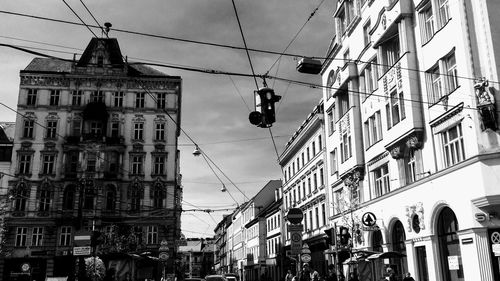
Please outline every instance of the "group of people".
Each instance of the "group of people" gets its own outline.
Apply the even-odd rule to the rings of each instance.
[[[333,264],[328,265],[328,273],[325,278],[321,278],[318,272],[310,267],[308,263],[304,263],[302,270],[298,274],[298,276],[294,276],[291,270],[288,271],[285,277],[285,281],[359,281],[358,277],[356,272],[350,272],[347,280],[340,270],[336,272]],[[382,280],[387,281],[397,281],[396,276],[394,270],[388,266],[386,273],[384,275]],[[404,276],[403,281],[415,281],[409,272]]]

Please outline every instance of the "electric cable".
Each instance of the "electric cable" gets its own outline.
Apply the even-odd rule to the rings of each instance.
[[[173,37],[151,34],[114,28],[113,31],[155,38],[164,39],[188,43],[198,44],[226,48],[241,50],[245,50],[245,48],[236,46],[227,45],[200,41],[184,39]],[[342,58],[335,58],[320,56],[313,56],[301,54],[285,53],[259,49],[248,48],[249,51],[268,54],[279,55],[291,57],[306,57],[314,59],[347,61]],[[76,22],[69,21],[39,16],[22,13],[0,10],[0,13],[17,16],[32,18],[66,24],[85,26],[84,24]],[[375,65],[386,67],[390,67],[393,65],[389,65],[380,63],[374,63],[367,61],[349,59],[348,61],[359,63],[371,63]],[[401,69],[426,73],[428,71],[419,69],[405,68],[401,67]],[[474,78],[462,76],[457,76],[457,78],[466,79],[474,81],[478,78]],[[500,81],[489,80],[490,83],[500,84]],[[452,74],[440,73],[440,75],[447,76],[453,76]],[[99,28],[99,26],[87,25],[90,27]]]
[[[65,0],[62,0],[63,3],[64,1],[64,3],[73,13],[85,26],[94,36],[96,39],[97,37],[97,36],[92,30],[83,20],[71,7]]]

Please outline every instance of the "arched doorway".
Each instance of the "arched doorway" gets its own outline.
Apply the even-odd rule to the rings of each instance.
[[[392,251],[401,253],[403,256],[399,258],[394,258],[390,260],[391,265],[395,266],[396,274],[401,275],[408,271],[406,253],[406,248],[405,243],[406,237],[404,228],[402,223],[398,219],[394,224],[391,235]]]
[[[461,254],[459,240],[457,233],[459,229],[458,223],[455,214],[449,207],[444,207],[440,213],[437,222],[437,229],[439,252],[440,267],[443,280],[452,281],[460,281],[464,280],[463,267],[461,260]]]

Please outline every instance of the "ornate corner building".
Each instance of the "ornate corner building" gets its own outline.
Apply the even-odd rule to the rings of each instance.
[[[68,276],[71,281],[78,275],[78,256],[73,251],[75,246],[82,246],[74,237],[84,237],[92,230],[102,233],[96,254],[110,267],[114,268],[120,280],[128,275],[132,278],[152,278],[159,275],[165,264],[168,273],[174,270],[175,242],[180,236],[180,216],[182,195],[177,144],[180,131],[181,93],[181,77],[167,75],[149,67],[129,62],[122,56],[117,39],[93,38],[79,59],[63,60],[48,58],[36,58],[21,72],[15,135],[8,190],[11,200],[5,219],[3,255],[0,259],[0,280],[12,280],[28,267],[33,280],[44,280],[46,276]],[[164,264],[156,259],[161,240],[167,240],[170,259]]]

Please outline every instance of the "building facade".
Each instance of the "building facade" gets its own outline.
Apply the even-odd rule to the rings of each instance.
[[[181,77],[169,76],[146,66],[129,63],[122,55],[116,39],[93,38],[79,59],[67,60],[36,58],[20,73],[20,85],[14,144],[8,190],[13,199],[5,219],[6,227],[4,250],[8,253],[0,258],[0,275],[5,280],[13,280],[27,267],[33,280],[44,280],[46,276],[68,276],[70,281],[81,274],[82,262],[74,247],[88,245],[90,241],[78,241],[75,237],[87,239],[91,230],[101,233],[96,254],[110,267],[115,269],[118,278],[159,278],[164,264],[152,259],[135,260],[131,255],[148,252],[155,256],[163,239],[170,245],[169,256],[175,258],[174,243],[180,236],[180,204],[182,196],[180,185],[178,139],[180,129]],[[165,263],[168,273],[174,273],[172,258]]]
[[[285,146],[284,151],[280,156],[279,162],[282,168],[284,177],[283,184],[283,209],[285,216],[290,208],[300,208],[304,216],[302,223],[304,229],[302,241],[308,245],[311,252],[312,259],[309,263],[312,268],[322,275],[326,275],[326,260],[323,252],[327,249],[326,235],[323,231],[328,228],[329,206],[326,190],[325,138],[323,116],[324,112],[322,101],[313,110]],[[284,238],[286,249],[290,250],[290,235],[286,226],[284,228]]]
[[[390,266],[399,278],[408,271],[418,280],[499,280],[500,233],[498,215],[500,193],[497,176],[500,169],[498,119],[498,47],[494,43],[498,38],[497,17],[492,16],[500,5],[493,1],[399,0],[344,0],[338,2],[334,13],[336,33],[330,45],[322,73],[325,90],[323,95],[326,133],[326,156],[329,197],[332,203],[330,222],[349,228],[351,249],[393,253],[387,258],[374,256],[354,266],[361,278],[378,280]],[[375,219],[376,225],[369,228],[362,224],[371,224]],[[374,215],[367,219],[367,212]]]

